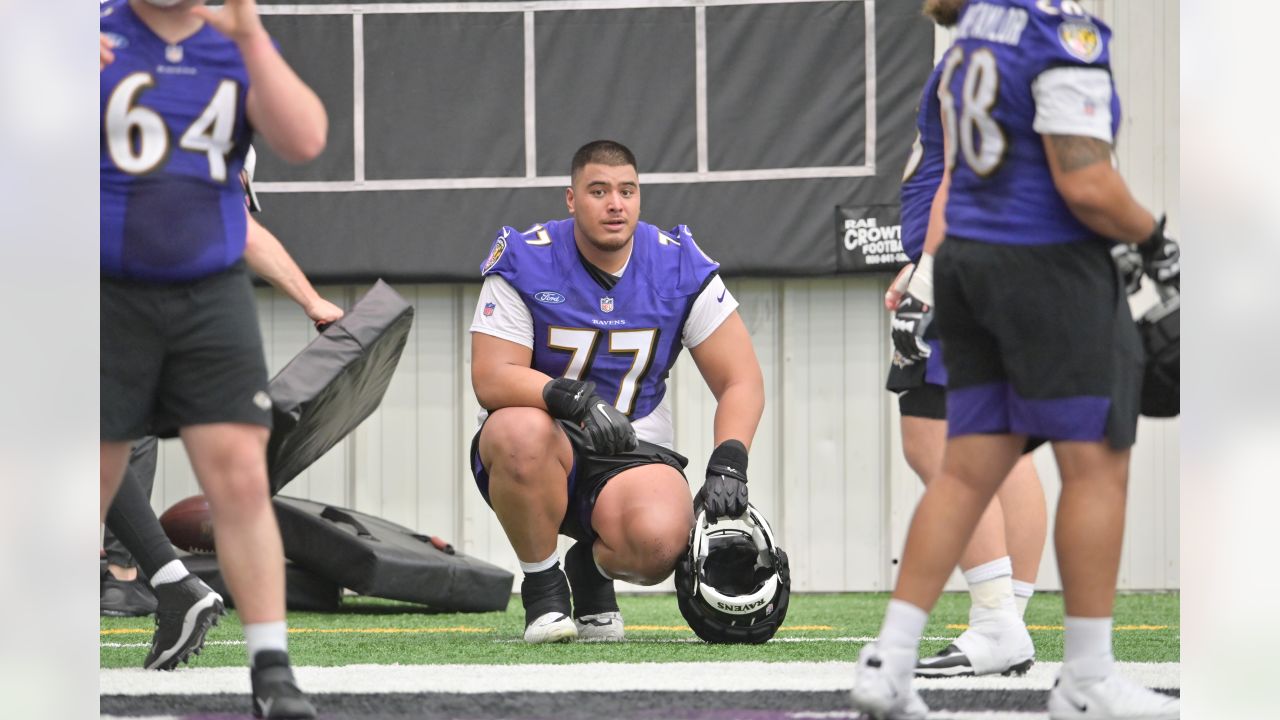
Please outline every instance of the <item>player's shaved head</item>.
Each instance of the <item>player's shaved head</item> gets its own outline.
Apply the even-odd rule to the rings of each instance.
[[[586,144],[577,150],[573,156],[571,168],[571,181],[576,181],[578,174],[587,164],[599,164],[609,166],[620,166],[629,165],[634,168],[638,169],[634,154],[625,146],[620,143],[609,140],[597,140]]]
[[[942,27],[953,27],[958,21],[961,12],[967,0],[925,0],[923,14]]]

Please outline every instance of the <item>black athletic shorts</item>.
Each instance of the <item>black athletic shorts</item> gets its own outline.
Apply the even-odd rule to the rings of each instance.
[[[199,424],[231,422],[271,427],[271,401],[267,393],[268,381],[254,295],[242,262],[228,270],[190,283],[148,284],[101,277],[100,286],[100,438],[105,441],[133,440],[151,434],[174,438],[179,428]]]
[[[636,450],[611,456],[599,455],[591,451],[590,442],[582,429],[574,424],[562,420],[557,422],[570,441],[574,457],[573,466],[567,477],[569,504],[559,530],[560,534],[579,540],[594,542],[596,535],[591,523],[591,517],[597,497],[608,481],[620,473],[631,468],[651,464],[665,464],[677,470],[684,477],[683,471],[688,462],[687,458],[667,448],[640,440]],[[491,506],[489,491],[489,476],[480,459],[479,442],[483,424],[472,439],[470,455],[473,475],[477,486],[486,503]]]
[[[1106,438],[1114,449],[1130,448],[1135,439],[1144,356],[1140,338],[1130,312],[1123,285],[1105,243],[1092,241],[1033,246],[992,244],[948,237],[939,251],[935,265],[936,323],[944,349],[948,375],[947,414],[949,436],[980,434],[1025,434],[1031,447],[1042,441],[1062,440],[1099,441]]]
[[[940,420],[945,421],[947,416],[946,391],[944,386],[927,382],[914,387],[902,390],[898,395],[899,408],[901,416]]]

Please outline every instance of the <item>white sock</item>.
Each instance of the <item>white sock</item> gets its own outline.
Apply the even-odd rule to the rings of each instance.
[[[1012,619],[1018,619],[1018,610],[1014,595],[1012,581],[1012,565],[1009,557],[1005,556],[964,571],[964,576],[968,584],[971,597],[970,618],[970,626],[992,623],[1005,623]]]
[[[163,584],[175,582],[182,580],[189,572],[179,559],[175,559],[168,562],[157,571],[155,575],[151,577],[150,582],[153,587],[158,587]]]
[[[258,652],[265,650],[278,650],[287,652],[287,626],[286,621],[282,621],[245,624],[243,628],[247,646],[247,650],[251,667]]]
[[[1025,618],[1025,612],[1030,600],[1035,593],[1035,584],[1032,582],[1028,582],[1015,579],[1012,581],[1014,597],[1020,616]]]
[[[556,566],[559,562],[558,552],[553,552],[551,556],[543,561],[532,563],[528,563],[520,561],[520,566],[524,574],[531,574],[548,570]]]
[[[1086,618],[1069,616],[1064,619],[1064,665],[1069,668],[1075,678],[1087,680],[1100,679],[1110,674],[1113,670],[1114,662],[1112,651],[1112,618]]]
[[[917,653],[920,640],[928,618],[928,613],[922,609],[907,602],[891,598],[878,638],[880,649],[891,651],[908,651],[913,654]]]

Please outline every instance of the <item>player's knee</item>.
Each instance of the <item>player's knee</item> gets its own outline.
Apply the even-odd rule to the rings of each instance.
[[[627,540],[634,565],[631,569],[637,585],[653,585],[661,582],[671,575],[676,564],[688,547],[689,532],[693,524],[683,518],[657,513],[646,513],[627,522]]]
[[[248,453],[241,455],[229,455],[207,469],[200,479],[205,492],[215,513],[221,508],[242,510],[269,504],[269,485],[264,461]]]
[[[486,422],[481,440],[482,458],[492,478],[523,484],[531,482],[544,475],[548,462],[553,459],[558,447],[558,430],[552,419],[543,411],[531,408],[504,408],[494,412]]]

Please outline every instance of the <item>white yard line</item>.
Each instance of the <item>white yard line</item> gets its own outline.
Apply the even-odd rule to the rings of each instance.
[[[846,636],[842,637],[774,637],[769,643],[865,643],[875,641],[876,637],[866,636]],[[695,644],[704,642],[696,638],[628,638],[626,642],[630,644]],[[102,642],[99,647],[113,649],[150,647],[150,642],[122,643],[118,642]],[[219,641],[207,641],[205,645],[245,645],[245,640],[221,640]],[[921,639],[927,641],[953,641],[955,636],[928,636]],[[523,643],[521,638],[498,638],[491,642],[510,644]]]
[[[1048,718],[1047,712],[1000,712],[993,710],[967,711],[963,712],[932,710],[929,713],[929,720],[1043,720]],[[864,720],[866,716],[855,710],[832,710],[815,712],[792,712],[787,715],[787,720]]]
[[[931,720],[1044,720],[1049,716],[1043,712],[1010,712],[988,711],[964,712],[940,711],[931,711],[929,715]],[[857,711],[830,711],[796,712],[787,714],[788,720],[863,720],[864,716]],[[129,720],[184,720],[179,716],[161,716],[133,717]],[[101,720],[117,720],[117,716],[102,715]]]
[[[852,686],[853,662],[810,662],[788,663],[748,662],[692,663],[599,663],[548,665],[363,665],[295,668],[300,684],[311,693],[391,693],[450,692],[459,693],[613,691],[738,691],[748,688],[755,690],[817,691],[845,690]],[[104,695],[143,695],[209,693],[244,693],[249,691],[249,673],[242,667],[187,668],[167,673],[130,669],[105,669],[100,671],[100,693]],[[1050,689],[1061,663],[1038,663],[1022,678],[958,678],[918,682],[917,688],[960,689]],[[1116,663],[1126,676],[1148,687],[1180,688],[1180,663]]]

